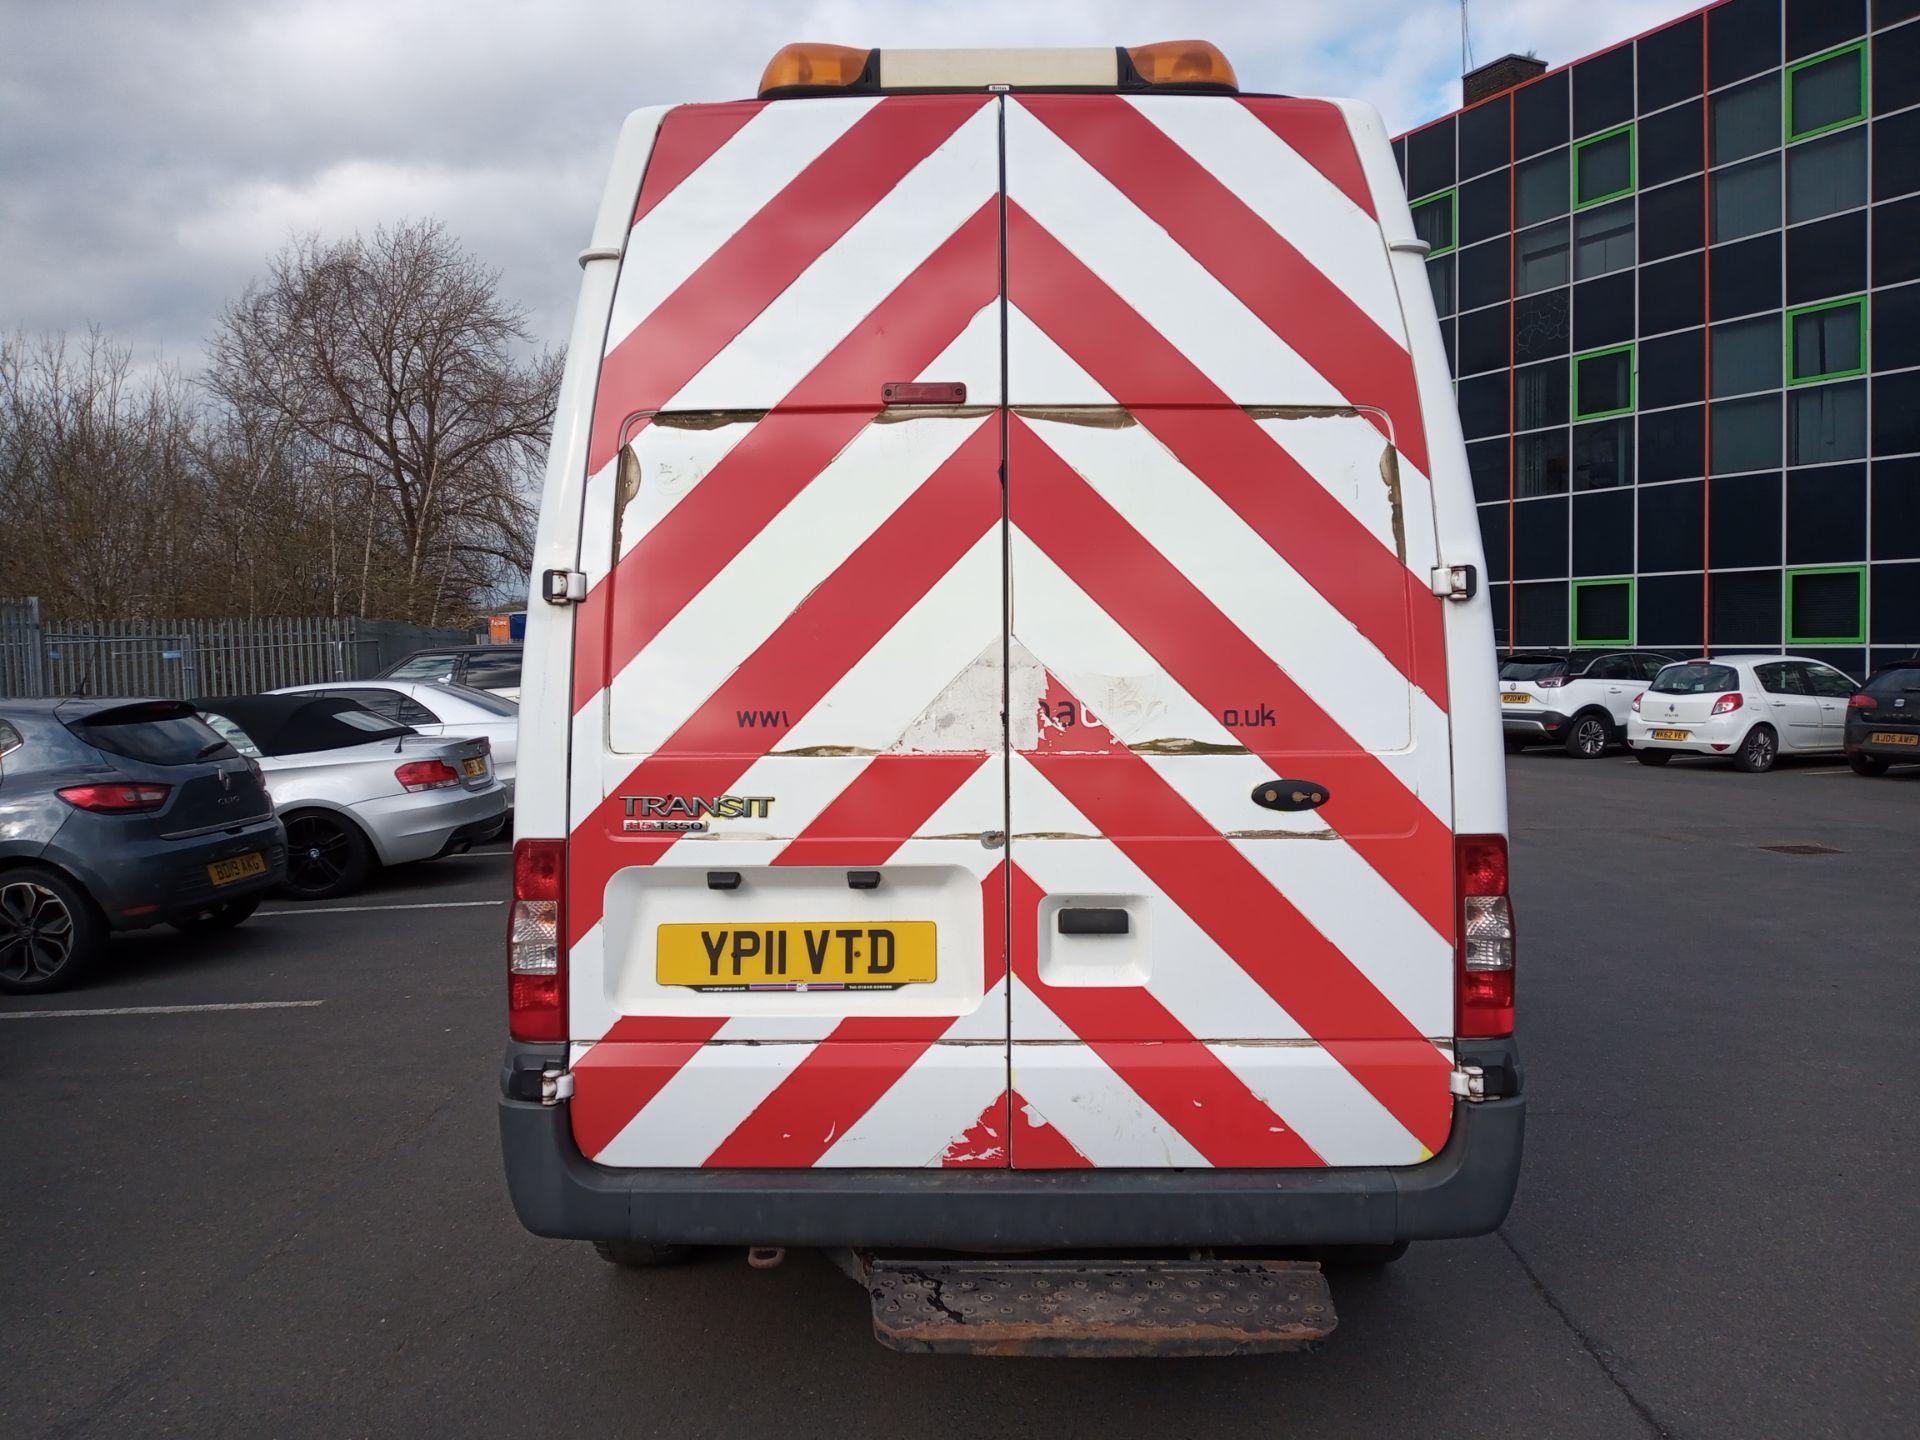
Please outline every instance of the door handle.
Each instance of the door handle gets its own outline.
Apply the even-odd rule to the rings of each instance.
[[[1057,916],[1057,930],[1064,935],[1125,935],[1129,933],[1129,922],[1127,910],[1118,908],[1071,907],[1061,909]]]

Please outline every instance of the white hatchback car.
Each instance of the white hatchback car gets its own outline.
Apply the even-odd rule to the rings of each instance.
[[[1641,764],[1664,765],[1678,752],[1730,758],[1742,771],[1759,772],[1770,769],[1781,753],[1841,752],[1849,701],[1859,686],[1842,672],[1818,660],[1793,656],[1742,653],[1678,663],[1663,668],[1644,692],[1633,699],[1626,740]]]
[[[275,694],[310,694],[349,699],[372,712],[409,727],[420,734],[464,738],[486,738],[490,743],[494,772],[505,790],[508,809],[513,805],[519,703],[499,695],[458,684],[385,679],[290,686],[269,692]]]

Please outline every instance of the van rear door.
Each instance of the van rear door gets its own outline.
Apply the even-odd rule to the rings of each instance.
[[[1011,629],[1009,638],[1012,1162],[1019,1167],[1405,1165],[1438,1151],[1450,1128],[1454,905],[1448,717],[1441,606],[1427,582],[1436,551],[1420,411],[1388,253],[1343,111],[1325,101],[1033,94],[1006,101]]]
[[[574,1135],[586,1156],[615,1167],[1005,1164],[1003,537],[998,103],[975,94],[679,107],[664,118],[642,187],[613,305],[594,423],[583,549],[591,587],[577,625],[568,912]]]

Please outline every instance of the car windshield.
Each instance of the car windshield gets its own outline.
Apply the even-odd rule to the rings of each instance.
[[[1551,657],[1514,657],[1504,661],[1500,668],[1500,680],[1507,681],[1529,683],[1552,676],[1565,674],[1570,667],[1567,659]]]
[[[447,654],[421,654],[410,658],[388,672],[386,678],[435,681],[443,681],[452,675],[455,665],[455,657]]]
[[[206,712],[201,718],[207,725],[244,757],[256,759],[261,757],[262,751],[240,726],[223,716]]]
[[[1738,687],[1738,673],[1730,667],[1712,664],[1691,663],[1669,665],[1660,670],[1650,687],[1653,692],[1667,694],[1714,694],[1733,691]]]
[[[517,702],[489,692],[464,685],[449,683],[436,687],[457,697],[469,705],[493,715],[509,718],[516,717],[519,709]]]
[[[1920,694],[1920,667],[1903,667],[1898,669],[1885,670],[1871,677],[1863,687],[1866,692],[1877,697],[1897,695]]]

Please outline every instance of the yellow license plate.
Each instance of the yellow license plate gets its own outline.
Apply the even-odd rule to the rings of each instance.
[[[1501,698],[1503,704],[1526,704],[1531,703],[1531,696],[1525,693],[1503,692]]]
[[[462,761],[462,768],[464,776],[471,778],[483,775],[486,769],[486,761],[481,757],[470,757]]]
[[[265,874],[268,868],[263,855],[254,852],[210,863],[206,868],[214,885],[223,885],[247,878]]]
[[[891,990],[909,984],[934,982],[936,975],[935,923],[924,921],[892,921],[875,924],[777,922],[746,927],[702,924],[661,924],[657,933],[656,974],[657,983],[709,991],[763,991],[797,993],[825,990]]]
[[[1870,743],[1880,744],[1908,746],[1920,745],[1920,734],[1891,732],[1870,732]]]
[[[1689,731],[1682,729],[1657,729],[1652,732],[1655,739],[1665,741],[1683,741],[1689,738]]]

